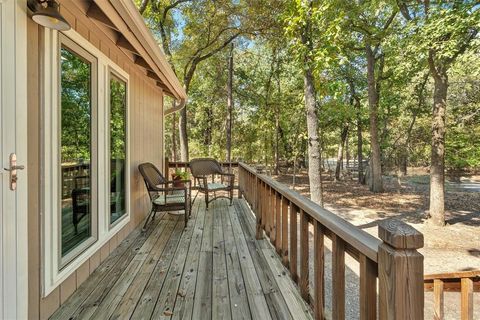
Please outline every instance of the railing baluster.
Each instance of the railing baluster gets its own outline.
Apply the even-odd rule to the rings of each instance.
[[[334,234],[332,238],[332,296],[335,297],[332,303],[332,319],[337,320],[341,319],[345,319],[345,244],[343,240],[335,234]]]
[[[359,258],[360,268],[360,320],[365,320],[376,319],[376,311],[377,289],[376,281],[377,277],[377,264],[361,253]]]
[[[278,203],[276,191],[272,188],[272,196],[273,204],[270,217],[270,227],[271,225],[270,232],[270,239],[273,246],[276,247],[276,237],[277,233],[276,232],[277,226],[277,222],[275,218],[276,217],[276,213],[278,209]]]
[[[309,219],[307,214],[302,209],[300,212],[300,292],[303,299],[308,302],[309,300],[309,259],[308,224]]]
[[[298,244],[297,233],[297,218],[298,208],[295,204],[291,204],[290,211],[290,265],[290,270],[291,276],[294,281],[298,283],[297,259]]]
[[[444,318],[444,283],[442,279],[434,279],[433,286],[434,284],[434,319],[437,320],[443,320]]]
[[[271,220],[270,222],[271,217],[271,213],[273,209],[272,202],[272,189],[269,187],[268,186],[266,192],[268,208],[266,215],[266,223],[265,228],[267,236],[270,237],[271,229]]]
[[[268,207],[266,199],[266,187],[263,181],[261,181],[260,184],[261,203],[261,207],[262,225],[262,229],[266,230],[265,229],[267,218]]]
[[[257,178],[259,177],[255,177],[255,182],[254,187],[255,185],[253,192],[255,192],[255,204],[257,221],[256,226],[256,240],[263,239],[263,231],[262,226],[264,222],[264,217],[262,213],[263,212],[260,207],[260,203],[261,199],[259,199],[259,195],[261,191],[261,181]]]
[[[288,245],[288,218],[289,202],[286,198],[282,196],[282,261],[284,265],[288,268],[289,264]]]
[[[473,320],[473,283],[472,279],[468,278],[462,278],[461,281],[461,319],[464,320]]]
[[[268,235],[270,236],[274,230],[274,222],[275,202],[275,192],[273,188],[269,187],[269,191],[270,207],[268,219],[269,226],[268,231]]]
[[[320,320],[324,320],[324,267],[325,263],[324,256],[324,235],[323,226],[319,222],[315,222],[314,233],[314,275],[315,279],[314,296],[314,305],[315,319]]]
[[[276,234],[275,239],[276,239],[275,243],[276,251],[280,256],[282,255],[281,251],[282,245],[282,237],[281,233],[282,229],[281,208],[282,201],[280,193],[276,193],[276,201],[275,222],[275,232]]]

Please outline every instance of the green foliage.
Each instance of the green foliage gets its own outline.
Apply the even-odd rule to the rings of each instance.
[[[61,105],[61,163],[84,161],[86,162],[90,161],[91,153],[90,149],[91,143],[91,65],[78,56],[67,48],[61,48]]]
[[[217,48],[221,48],[196,67],[194,76],[189,83],[188,128],[191,157],[209,156],[225,159],[226,88],[228,52],[219,46],[236,34],[234,56],[234,113],[232,158],[273,166],[276,146],[281,160],[290,162],[306,158],[307,142],[304,110],[303,73],[307,63],[312,63],[316,83],[323,158],[336,157],[341,130],[347,123],[350,128],[349,140],[351,157],[356,156],[356,127],[362,125],[364,156],[368,158],[370,146],[365,46],[370,44],[378,60],[375,72],[380,84],[377,89],[380,94],[378,124],[384,167],[394,168],[406,152],[410,165],[430,165],[431,113],[434,85],[428,60],[429,54],[435,55],[436,67],[447,67],[450,84],[448,96],[446,148],[446,166],[450,168],[480,168],[480,59],[479,48],[480,9],[476,1],[452,1],[432,2],[426,15],[423,2],[380,0],[357,2],[342,0],[242,1],[185,1],[170,11],[165,18],[158,16],[158,9],[171,5],[171,0],[151,1],[144,14],[149,25],[161,40],[158,23],[165,25],[172,54],[172,62],[180,78],[184,78],[195,59]],[[166,118],[167,150],[172,148],[172,116]],[[311,23],[312,42],[303,43],[301,37],[308,18]]]

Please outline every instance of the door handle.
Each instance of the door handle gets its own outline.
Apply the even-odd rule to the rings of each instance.
[[[10,174],[10,188],[12,191],[16,190],[17,186],[17,182],[18,178],[17,174],[17,170],[24,170],[26,166],[22,165],[17,165],[17,158],[15,153],[11,153],[9,159],[9,163],[10,167],[8,168],[4,168],[4,170],[9,172]]]

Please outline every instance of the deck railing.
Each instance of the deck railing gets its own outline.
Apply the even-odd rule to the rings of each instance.
[[[447,273],[425,275],[424,282],[425,291],[433,291],[434,299],[434,319],[443,320],[444,318],[444,292],[461,292],[461,312],[460,312],[462,320],[473,320],[474,305],[473,300],[473,292],[480,292],[480,270],[475,271],[470,271]]]
[[[175,161],[170,161],[169,158],[165,158],[164,163],[164,174],[166,175],[167,179],[171,179],[171,174],[175,172],[175,170],[181,170],[189,172],[190,168],[189,166],[189,162]],[[235,174],[234,189],[238,189],[238,172],[239,162],[219,162],[222,167],[224,171],[233,173]]]
[[[336,215],[322,208],[307,198],[242,163],[239,163],[239,191],[245,198],[256,217],[256,238],[261,239],[266,235],[289,270],[292,278],[298,284],[302,297],[313,307],[315,319],[324,319],[326,315],[325,308],[325,236],[332,240],[332,319],[345,319],[345,284],[346,254],[352,256],[360,265],[359,285],[360,319],[424,319],[423,256],[416,250],[423,247],[423,235],[413,228],[400,221],[390,220],[379,225],[379,240]],[[309,274],[310,257],[309,230],[311,225],[313,229],[313,275]],[[313,288],[308,287],[313,283]]]

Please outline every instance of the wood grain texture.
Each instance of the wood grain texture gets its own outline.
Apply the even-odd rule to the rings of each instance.
[[[275,195],[275,227],[275,240],[274,242],[277,253],[281,256],[282,254],[282,217],[281,219],[282,213],[282,207],[281,209],[282,203],[282,199],[281,194],[277,193]]]
[[[437,280],[434,280],[434,319],[437,320],[443,320],[444,318],[444,284],[443,280],[439,279],[435,279]]]
[[[424,243],[424,239],[422,234],[414,228],[400,220],[394,219],[389,219],[379,223],[378,232],[379,238],[388,244],[395,248],[400,249],[417,249],[423,247]]]
[[[396,250],[386,243],[379,246],[378,261],[379,295],[379,315],[380,319],[392,320],[403,319],[417,319],[422,320],[424,312],[423,268],[423,256],[415,250]]]
[[[321,207],[306,197],[293,190],[289,189],[286,185],[282,184],[263,174],[257,174],[255,170],[247,165],[240,162],[239,167],[255,175],[257,179],[266,183],[273,189],[305,212],[314,220],[318,221],[327,229],[341,237],[345,242],[357,252],[361,252],[374,261],[377,262],[378,247],[381,241],[337,215]]]
[[[323,226],[319,222],[315,222],[314,229],[314,304],[314,313],[315,319],[319,320],[324,319],[325,315],[324,310],[325,303],[324,276],[325,263],[324,248],[324,237]]]
[[[282,241],[281,250],[282,258],[282,262],[288,269],[289,263],[289,226],[288,222],[289,216],[289,207],[290,203],[289,202],[286,198],[282,197],[282,213],[281,211],[282,219],[282,226],[281,233]]]
[[[145,233],[137,233],[135,237],[130,236],[120,244],[113,254],[117,255],[115,259],[111,256],[95,270],[95,275],[86,280],[80,289],[71,296],[66,304],[54,315],[54,319],[146,319],[311,319],[310,310],[303,300],[268,240],[256,241],[255,236],[256,220],[243,200],[234,199],[234,206],[228,206],[228,201],[221,199],[212,203],[210,210],[205,212],[204,201],[196,201],[187,229],[183,230],[183,220],[168,215],[156,220]]]
[[[345,244],[343,240],[335,234],[332,238],[332,296],[335,297],[332,303],[332,319],[336,320],[345,319]]]
[[[360,290],[359,294],[360,302],[360,320],[371,320],[376,319],[377,307],[377,264],[364,255],[360,254]]]
[[[309,245],[308,216],[306,212],[300,211],[300,281],[299,283],[301,296],[305,301],[309,301]]]
[[[290,208],[290,251],[289,249],[290,256],[289,261],[290,273],[293,281],[298,282],[298,271],[297,264],[298,254],[297,256],[298,248],[297,225],[298,206],[292,204]]]
[[[473,320],[473,283],[472,279],[468,278],[462,278],[461,283],[461,319],[464,320]]]

